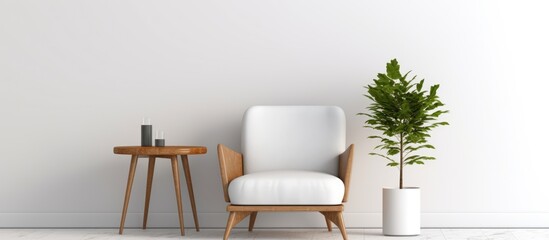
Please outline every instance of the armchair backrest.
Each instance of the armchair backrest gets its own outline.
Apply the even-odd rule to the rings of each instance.
[[[255,106],[248,109],[244,115],[242,133],[242,151],[244,159],[244,174],[256,172],[276,170],[305,170],[323,172],[338,176],[338,156],[345,151],[345,115],[341,108],[333,106]]]

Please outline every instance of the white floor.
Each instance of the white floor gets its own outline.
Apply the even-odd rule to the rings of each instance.
[[[0,229],[0,240],[7,240],[13,239],[54,240],[106,240],[129,239],[222,239],[223,233],[223,229],[204,229],[198,232],[188,228],[185,238],[179,235],[179,229],[149,229],[145,230],[137,229],[126,229],[124,235],[118,235],[117,229]],[[412,239],[435,240],[549,240],[549,229],[423,229],[421,235],[416,237],[389,237],[381,236],[381,229],[348,229],[349,240],[360,239],[370,240],[381,239],[407,240]],[[342,239],[340,233],[336,230],[331,233],[324,229],[257,229],[253,232],[249,232],[245,229],[234,229],[229,239],[311,239]]]

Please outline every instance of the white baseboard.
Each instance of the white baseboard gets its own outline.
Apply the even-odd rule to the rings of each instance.
[[[435,228],[523,228],[534,227],[545,228],[549,227],[549,213],[422,213],[422,227]],[[0,213],[0,228],[76,228],[81,227],[108,228],[119,227],[120,213]],[[256,222],[256,227],[279,228],[290,227],[313,228],[326,226],[324,220],[319,213],[259,213]],[[346,226],[350,228],[381,228],[381,213],[344,213]],[[199,213],[200,226],[204,228],[225,228],[228,213]],[[149,213],[149,227],[178,227],[177,213]],[[125,227],[140,227],[142,223],[143,213],[128,213]],[[194,226],[191,212],[184,212],[185,227],[190,228]],[[244,220],[238,227],[245,227],[248,220]]]

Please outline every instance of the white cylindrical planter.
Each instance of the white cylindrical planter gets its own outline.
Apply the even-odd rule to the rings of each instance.
[[[411,236],[420,234],[420,189],[418,188],[411,187],[402,189],[394,188],[383,188],[383,234],[390,236]]]

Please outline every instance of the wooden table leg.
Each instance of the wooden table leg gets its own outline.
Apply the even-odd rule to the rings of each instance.
[[[130,198],[133,181],[137,164],[138,156],[136,155],[132,155],[129,172],[127,184],[125,197],[123,209],[122,214],[119,231],[119,234],[123,234],[125,220],[128,206]]]
[[[154,156],[149,156],[148,173],[147,177],[146,194],[143,223],[143,229],[146,229],[147,222],[149,209],[150,198],[152,187],[152,186],[155,164],[156,157]]]
[[[183,213],[183,209],[181,197],[180,183],[179,170],[178,165],[177,156],[171,156],[172,171],[173,173],[174,183],[177,202],[178,208],[179,221],[180,225],[181,235],[184,236],[184,228]]]
[[[189,196],[195,225],[196,231],[199,231],[199,223],[196,208],[194,194],[192,183],[190,170],[189,166],[188,157],[187,155],[181,155],[183,166],[183,168],[185,175],[188,191]]]
[[[329,231],[331,232],[332,230],[332,228],[330,220],[326,217],[325,218],[325,219],[328,230]]]

